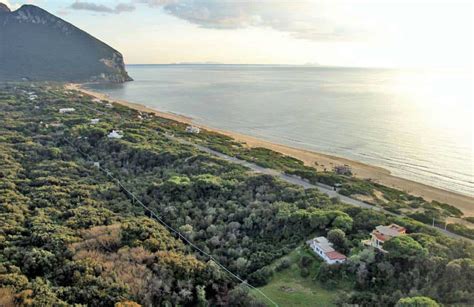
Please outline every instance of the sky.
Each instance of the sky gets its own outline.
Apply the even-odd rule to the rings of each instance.
[[[211,62],[245,64],[314,64],[334,66],[472,69],[473,63],[474,1],[462,0],[286,0],[98,0],[32,0],[28,1],[10,0],[0,0],[14,9],[25,3],[35,4],[64,19],[107,43],[121,52],[128,64],[174,63],[185,62]]]

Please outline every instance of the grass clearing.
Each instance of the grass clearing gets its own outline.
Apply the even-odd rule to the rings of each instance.
[[[274,262],[271,266],[274,270],[283,259],[288,259],[290,263],[290,267],[275,272],[268,284],[259,288],[280,306],[335,306],[335,300],[338,296],[339,291],[350,290],[350,285],[346,282],[342,282],[331,288],[323,284],[316,279],[321,263],[321,260],[304,247],[300,246],[287,256]],[[306,278],[301,275],[301,269],[299,263],[302,256],[309,256],[314,260],[309,269],[309,274]],[[253,289],[251,292],[269,306],[273,306]]]

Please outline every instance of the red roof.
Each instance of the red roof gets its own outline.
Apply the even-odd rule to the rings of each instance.
[[[387,240],[388,239],[390,239],[384,236],[384,235],[377,231],[374,231],[373,233],[376,237],[379,240],[383,242]]]
[[[345,260],[346,258],[346,256],[336,251],[331,251],[333,252],[329,252],[325,253],[328,258],[332,260]]]

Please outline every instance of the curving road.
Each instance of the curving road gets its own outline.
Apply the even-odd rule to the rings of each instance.
[[[286,182],[300,186],[306,189],[310,189],[315,188],[331,197],[336,197],[343,203],[359,207],[373,210],[385,213],[393,216],[404,217],[406,216],[394,213],[386,210],[340,194],[334,191],[333,187],[321,183],[315,184],[310,183],[306,180],[296,176],[286,174],[280,171],[275,170],[262,167],[254,163],[250,162],[227,155],[204,146],[199,145],[183,139],[167,134],[166,136],[171,139],[180,143],[193,146],[201,151],[220,158],[224,160],[244,166],[257,173],[270,175],[278,177]],[[452,238],[467,240],[474,243],[474,240],[465,237],[435,226],[425,225],[435,229]]]

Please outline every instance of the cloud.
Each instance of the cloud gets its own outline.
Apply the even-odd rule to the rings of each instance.
[[[354,4],[343,0],[332,3],[322,0],[130,0],[134,3],[119,3],[114,7],[83,1],[76,0],[69,8],[79,10],[86,10],[104,13],[116,14],[135,10],[135,4],[145,4],[152,8],[160,8],[166,13],[204,28],[223,29],[235,29],[251,27],[264,27],[287,33],[297,38],[315,41],[345,41],[364,40],[371,35],[362,25],[364,23],[348,13],[354,8]]]
[[[70,8],[76,10],[84,10],[103,13],[107,13],[118,14],[124,12],[130,12],[135,10],[135,6],[133,4],[125,3],[118,3],[115,7],[111,7],[104,5],[100,4],[96,4],[91,2],[76,1],[72,4],[71,4]]]
[[[11,11],[13,11],[19,8],[21,6],[18,4],[13,4],[9,2],[11,1],[5,0],[0,0],[0,3],[2,3],[6,5]]]
[[[179,2],[179,0],[135,0],[135,2],[140,3],[148,4],[149,6],[156,7],[162,6]]]
[[[342,18],[331,19],[335,10],[340,10],[343,14],[352,8],[347,8],[343,5],[328,5],[326,1],[308,0],[289,1],[281,0],[263,0],[255,1],[245,0],[241,1],[231,0],[134,0],[138,3],[145,3],[152,7],[162,7],[164,11],[176,17],[205,28],[228,29],[234,29],[250,27],[265,27],[280,31],[289,33],[294,37],[312,40],[323,41],[333,40],[338,41],[345,41],[356,40],[365,35],[363,28],[355,26],[346,22],[341,22]]]
[[[198,25],[209,28],[226,28],[230,29],[261,25],[263,21],[255,5],[248,2],[235,2],[235,3],[224,1],[209,1],[179,1],[165,5],[164,10],[172,15]]]
[[[133,4],[125,3],[120,3],[116,5],[114,10],[118,13],[125,12],[130,12],[135,10],[135,6]]]

